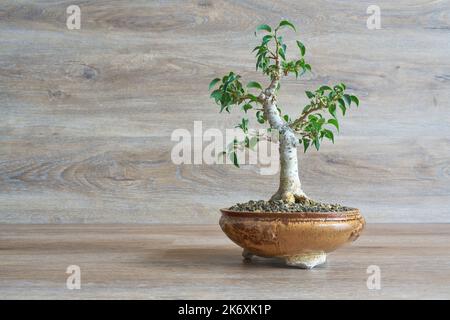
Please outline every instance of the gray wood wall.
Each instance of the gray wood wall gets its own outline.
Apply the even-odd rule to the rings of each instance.
[[[361,98],[362,105],[345,119],[335,145],[325,143],[321,152],[301,153],[301,173],[305,191],[314,198],[359,207],[370,222],[450,222],[450,1],[413,0],[385,1],[293,1],[240,0],[142,1],[61,1],[2,0],[0,6],[0,223],[85,223],[89,222],[214,223],[219,218],[218,208],[251,199],[267,198],[276,188],[277,176],[260,176],[250,165],[238,170],[231,166],[175,165],[170,160],[172,130],[179,128],[192,129],[194,120],[204,120],[204,127],[224,128],[233,126],[240,114],[220,115],[208,97],[207,85],[212,78],[229,70],[239,71],[245,79],[263,79],[254,73],[254,58],[250,52],[256,43],[252,30],[260,23],[274,23],[283,17],[294,21],[299,27],[298,37],[308,46],[307,56],[315,72],[299,80],[287,79],[282,91],[281,104],[295,114],[306,101],[303,92],[324,83],[331,84],[342,81]],[[81,30],[67,30],[66,25],[66,7],[77,3],[81,8]],[[366,9],[372,3],[381,7],[382,30],[368,30]]]

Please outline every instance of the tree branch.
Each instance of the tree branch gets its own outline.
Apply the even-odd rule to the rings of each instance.
[[[321,110],[324,107],[320,105],[316,107],[311,109],[306,112],[302,113],[303,114],[290,125],[291,128],[295,128],[302,124],[311,113]]]

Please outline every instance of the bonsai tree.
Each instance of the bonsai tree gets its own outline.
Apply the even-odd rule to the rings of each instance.
[[[312,146],[318,151],[323,140],[327,139],[334,143],[334,130],[339,131],[338,108],[344,116],[352,103],[358,106],[360,102],[356,96],[346,93],[346,86],[342,83],[332,86],[323,85],[314,91],[304,91],[309,101],[304,107],[299,109],[299,113],[294,117],[284,114],[278,105],[277,100],[283,78],[290,76],[300,77],[307,72],[311,72],[311,67],[305,60],[306,49],[303,43],[297,40],[296,58],[287,57],[287,47],[281,34],[285,30],[289,29],[296,32],[295,26],[287,20],[283,20],[274,28],[265,24],[260,25],[256,28],[255,36],[262,36],[261,43],[252,50],[256,53],[256,70],[262,72],[268,79],[268,86],[264,87],[256,81],[250,81],[244,86],[239,75],[231,71],[221,78],[215,78],[210,84],[211,96],[220,107],[220,112],[225,111],[229,113],[232,109],[238,107],[244,114],[237,127],[241,128],[245,135],[245,139],[241,142],[236,140],[228,150],[228,155],[235,165],[239,167],[238,159],[236,153],[239,148],[253,148],[262,137],[258,136],[250,137],[248,125],[249,121],[248,114],[254,111],[257,122],[261,124],[268,124],[268,131],[277,131],[279,135],[280,171],[280,179],[278,191],[272,196],[270,200],[282,200],[289,203],[302,202],[308,199],[302,188],[298,171],[297,148],[302,145],[304,153]]]

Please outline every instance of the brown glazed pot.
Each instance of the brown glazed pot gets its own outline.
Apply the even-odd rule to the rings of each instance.
[[[326,262],[326,254],[349,242],[355,241],[359,236],[365,225],[365,221],[357,208],[345,212],[297,213],[238,212],[225,209],[221,209],[222,215],[219,223],[225,234],[235,243],[244,249],[243,254],[244,258],[248,260],[254,255],[265,257],[274,257],[283,258],[287,265],[309,269]]]

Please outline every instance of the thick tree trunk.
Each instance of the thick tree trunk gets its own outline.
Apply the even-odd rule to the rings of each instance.
[[[278,191],[272,196],[271,200],[283,200],[289,202],[302,201],[307,198],[305,194],[302,190],[298,172],[297,147],[298,141],[293,131],[281,118],[276,106],[275,88],[277,87],[279,81],[273,80],[269,88],[264,91],[264,102],[263,106],[265,115],[272,129],[278,130],[279,136],[280,170],[280,182]]]
[[[280,142],[279,146],[280,158],[280,182],[278,191],[272,196],[271,200],[283,200],[289,202],[301,201],[306,198],[306,196],[302,189],[298,171],[297,148],[296,138],[293,132],[288,130],[280,132]]]

